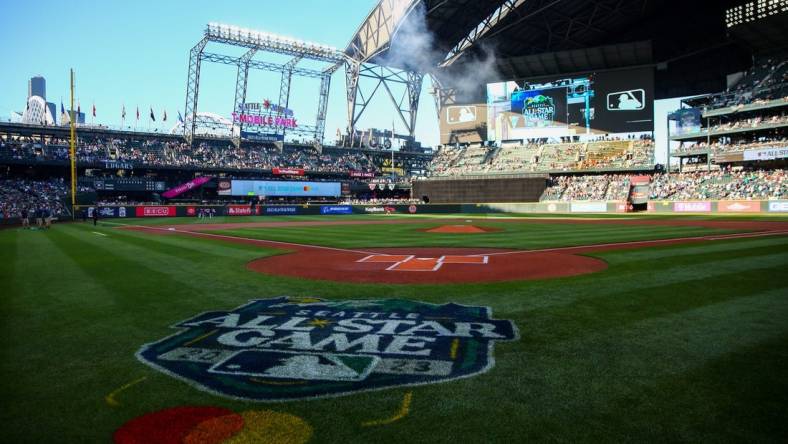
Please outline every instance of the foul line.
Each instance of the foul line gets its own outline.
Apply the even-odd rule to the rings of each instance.
[[[142,377],[128,383],[115,390],[106,396],[105,400],[108,405],[112,407],[117,407],[121,405],[115,398],[116,395],[125,390],[147,379],[147,375]]]
[[[399,410],[397,414],[389,418],[385,419],[362,422],[360,426],[366,427],[371,426],[386,425],[397,421],[403,418],[409,414],[410,406],[412,398],[412,391],[408,391],[404,396],[402,403]]]
[[[788,234],[788,230],[782,230],[780,231],[772,231],[748,233],[740,233],[717,235],[712,235],[685,237],[663,239],[621,242],[598,244],[593,244],[572,246],[551,248],[534,250],[521,250],[470,255],[471,256],[494,256],[518,254],[539,253],[581,249],[588,250],[593,253],[593,249],[614,246],[623,246],[640,244],[645,247],[654,244],[689,241],[696,240],[706,240],[710,241],[743,238],[748,238],[779,235],[784,235]]]
[[[189,234],[199,237],[211,237],[225,239],[230,239],[243,240],[256,243],[271,243],[297,247],[328,250],[333,251],[345,252],[371,255],[376,253],[367,251],[347,249],[323,246],[316,245],[302,244],[290,242],[271,240],[259,239],[236,236],[224,235],[209,233],[198,231],[182,230],[172,227],[154,227],[141,225],[119,224],[126,227],[139,228],[146,230],[155,230],[173,233]]]
[[[107,235],[103,233],[92,231],[92,233],[100,236],[106,237]]]

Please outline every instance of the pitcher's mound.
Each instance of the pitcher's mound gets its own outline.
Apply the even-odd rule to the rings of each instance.
[[[435,233],[483,233],[487,232],[498,231],[499,230],[488,228],[479,227],[472,225],[444,225],[442,226],[426,230],[426,232]]]

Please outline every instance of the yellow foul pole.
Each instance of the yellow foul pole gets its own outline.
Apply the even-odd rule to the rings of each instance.
[[[76,116],[74,112],[74,90],[75,86],[74,79],[74,72],[72,68],[70,71],[70,78],[71,104],[69,113],[70,129],[70,158],[71,192],[72,214],[72,219],[76,218],[76,199],[77,179],[76,156],[76,131],[75,122]]]

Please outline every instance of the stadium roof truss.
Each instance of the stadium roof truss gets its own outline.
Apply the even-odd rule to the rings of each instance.
[[[424,75],[451,66],[500,22],[528,0],[479,1],[473,0],[450,1],[446,0],[380,0],[362,23],[345,50],[348,60],[346,64],[346,75],[348,118],[348,132],[352,135],[358,121],[377,92],[385,90],[410,136],[414,136],[420,96]],[[392,46],[397,44],[397,33],[407,20],[424,18],[432,32],[439,27],[453,32],[451,36],[438,35],[437,47],[446,51],[442,59],[434,61],[432,66],[416,69],[393,65],[386,57]],[[442,86],[436,75],[431,75],[438,110],[455,99],[455,91],[451,88]],[[399,97],[394,92],[394,85],[404,86],[404,91]],[[359,81],[365,78],[374,80],[364,85]],[[452,41],[453,46],[446,48],[445,41]],[[456,29],[462,29],[461,34],[456,34]]]
[[[281,77],[279,100],[280,109],[287,109],[289,100],[291,79],[294,75],[304,77],[321,79],[317,117],[315,125],[300,125],[296,128],[278,128],[271,131],[284,137],[285,132],[312,136],[315,140],[322,141],[325,128],[325,120],[331,77],[337,69],[343,65],[346,57],[342,52],[332,47],[224,24],[209,23],[205,29],[203,37],[190,51],[185,111],[184,136],[189,144],[193,142],[197,125],[212,126],[213,122],[203,120],[197,111],[199,95],[200,77],[200,69],[203,61],[237,66],[236,86],[233,111],[237,111],[243,108],[246,101],[249,68],[280,73]],[[240,58],[205,51],[206,45],[211,42],[232,46],[246,48],[246,52]],[[283,65],[254,59],[260,53],[270,53],[291,56],[291,60]],[[309,69],[297,66],[299,62],[306,59],[329,64],[327,68],[321,70]],[[242,122],[234,122],[232,130],[233,141],[238,146],[241,140]]]

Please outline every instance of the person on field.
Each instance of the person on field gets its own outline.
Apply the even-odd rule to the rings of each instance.
[[[48,206],[44,208],[44,212],[43,217],[44,215],[45,228],[49,229],[51,226],[52,216],[52,212],[51,210]]]
[[[36,225],[40,230],[43,226],[43,207],[39,206],[38,205],[35,209]]]
[[[21,210],[21,219],[23,228],[28,229],[30,228],[29,219],[29,213],[28,209],[23,207]]]
[[[94,208],[93,212],[92,213],[93,225],[96,226],[99,218],[99,213],[98,208]]]

